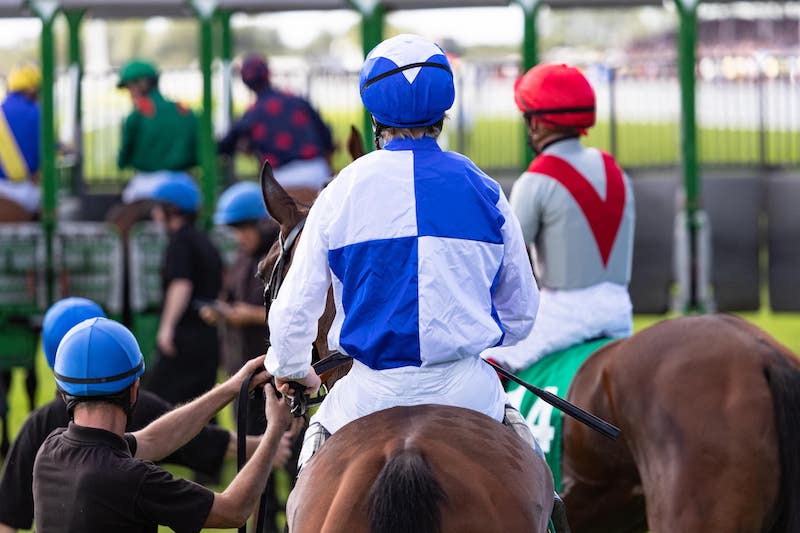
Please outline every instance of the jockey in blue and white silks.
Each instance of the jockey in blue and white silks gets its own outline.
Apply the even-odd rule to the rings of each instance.
[[[361,72],[361,97],[376,122],[376,134],[386,145],[348,165],[320,195],[310,211],[288,275],[268,315],[272,342],[264,365],[280,384],[293,379],[312,389],[319,383],[311,368],[311,347],[331,282],[337,314],[328,337],[329,346],[354,357],[353,369],[334,386],[311,422],[333,433],[350,421],[382,409],[400,405],[443,404],[474,409],[502,422],[506,397],[495,372],[478,357],[488,347],[515,344],[533,328],[539,297],[519,225],[500,186],[461,154],[442,151],[436,141],[446,111],[454,99],[452,72],[440,47],[414,35],[401,35],[383,42],[370,53]]]

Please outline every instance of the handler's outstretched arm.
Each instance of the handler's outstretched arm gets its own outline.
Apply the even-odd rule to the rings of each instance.
[[[265,410],[268,423],[266,431],[254,454],[224,492],[215,494],[213,504],[204,526],[210,528],[219,528],[242,527],[255,509],[257,502],[271,472],[271,467],[282,438],[292,419],[288,406],[285,401],[276,397],[275,390],[270,386],[265,386],[266,403]]]
[[[253,378],[250,385],[253,388],[266,382],[268,376],[263,367],[264,355],[249,361],[232,377],[197,399],[173,410],[154,421],[143,429],[133,433],[137,442],[136,457],[143,460],[158,461],[169,455],[185,444],[201,431],[214,415],[223,407],[235,399],[244,380],[256,371],[263,371]]]

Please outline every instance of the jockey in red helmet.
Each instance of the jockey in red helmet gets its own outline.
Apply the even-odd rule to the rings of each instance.
[[[598,337],[625,337],[632,333],[632,308],[628,292],[631,270],[634,221],[634,202],[630,181],[611,156],[597,149],[584,147],[579,139],[595,122],[595,94],[589,82],[577,68],[559,64],[543,64],[533,68],[515,83],[515,102],[523,114],[532,148],[538,155],[515,184],[510,195],[510,203],[522,226],[525,242],[535,248],[535,271],[542,291],[541,308],[534,328],[528,338],[515,347],[490,349],[483,354],[516,369],[526,368],[546,354]]]

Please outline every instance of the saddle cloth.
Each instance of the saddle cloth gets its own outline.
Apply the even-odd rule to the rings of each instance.
[[[562,489],[561,473],[563,413],[512,381],[507,388],[509,403],[520,411],[545,454],[546,459],[552,472],[557,493]],[[524,381],[566,399],[572,380],[583,363],[600,348],[615,339],[601,338],[567,348],[550,354],[517,374]]]

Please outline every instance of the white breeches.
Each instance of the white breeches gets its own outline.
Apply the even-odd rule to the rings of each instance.
[[[180,172],[164,171],[158,171],[156,172],[147,172],[137,173],[126,186],[122,194],[122,201],[127,204],[137,201],[150,198],[154,189],[161,183],[176,176],[183,175],[191,178],[188,174]]]
[[[477,357],[470,357],[458,361],[422,367],[406,367],[376,371],[355,360],[349,373],[334,385],[310,422],[320,423],[329,433],[334,433],[351,421],[378,411],[397,406],[408,406],[424,404],[437,404],[469,408],[483,413],[498,421],[503,420],[506,395],[494,370]]]
[[[0,197],[4,197],[17,203],[30,213],[34,213],[38,212],[40,208],[41,192],[39,187],[30,181],[26,180],[17,182],[5,179],[0,179]]]
[[[285,188],[309,188],[320,190],[331,178],[332,173],[326,159],[321,157],[308,160],[295,160],[274,170],[274,174],[277,181]]]
[[[539,310],[533,329],[527,338],[512,346],[492,348],[483,352],[481,357],[494,359],[516,370],[526,368],[548,354],[597,337],[626,337],[632,334],[632,306],[626,286],[605,282],[583,289],[564,291],[542,290]]]

